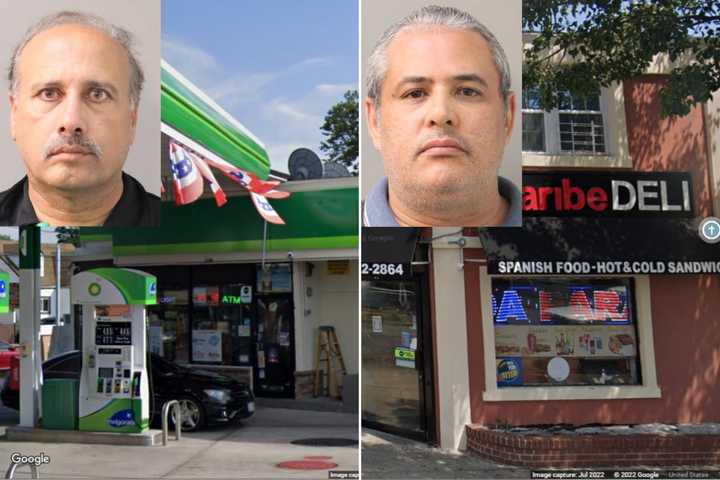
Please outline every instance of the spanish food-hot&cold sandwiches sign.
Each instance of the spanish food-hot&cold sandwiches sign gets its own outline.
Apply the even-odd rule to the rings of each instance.
[[[487,255],[487,272],[493,275],[564,275],[571,276],[709,274],[720,274],[720,244],[711,244],[702,240],[698,232],[699,218],[679,218],[671,220],[660,218],[645,218],[551,217],[526,217],[521,228],[479,228],[478,234]]]
[[[692,183],[690,174],[685,172],[571,172],[555,171],[549,172],[523,174],[523,214],[529,216],[547,216],[658,217],[693,217]]]
[[[586,261],[501,261],[494,263],[495,268],[492,273],[517,275],[522,274],[554,274],[593,275],[613,275],[624,274],[628,275],[651,274],[720,274],[720,261],[672,261],[668,260],[648,261],[598,260]]]

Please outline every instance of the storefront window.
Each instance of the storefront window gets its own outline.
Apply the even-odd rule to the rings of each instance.
[[[415,282],[378,281],[362,281],[362,366],[363,370],[362,409],[363,420],[378,423],[407,432],[421,432],[425,428],[422,408],[420,370],[416,362],[416,355],[418,347],[417,288]]]
[[[291,265],[284,263],[282,264],[275,264],[257,265],[257,289],[258,293],[288,293],[292,291],[292,286]]]
[[[632,279],[510,279],[492,278],[492,305],[498,387],[539,386],[641,385],[637,329]]]
[[[224,285],[213,285],[197,286],[193,288],[193,326],[192,337],[193,352],[192,361],[196,363],[206,363],[228,365],[248,366],[253,364],[253,350],[252,331],[255,315],[255,292],[252,285],[241,283],[231,283]]]
[[[158,304],[148,308],[148,320],[149,330],[148,345],[151,352],[159,355],[173,362],[185,363],[189,361],[189,344],[187,335],[188,327],[187,315],[188,297],[188,289],[168,289],[159,291],[158,298]]]

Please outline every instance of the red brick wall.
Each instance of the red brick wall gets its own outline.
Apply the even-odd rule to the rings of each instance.
[[[630,155],[633,161],[633,169],[637,171],[689,171],[693,177],[694,205],[696,215],[703,217],[710,215],[712,211],[708,154],[706,148],[702,108],[697,106],[686,116],[680,118],[664,119],[660,116],[661,108],[659,91],[666,81],[666,75],[644,75],[632,80],[624,81],[624,91],[627,129]]]
[[[651,276],[650,286],[656,372],[663,397],[656,399],[525,401],[483,402],[482,395],[485,380],[482,333],[479,275],[478,263],[466,262],[464,272],[465,279],[471,419],[473,423],[486,425],[506,422],[513,425],[568,423],[578,425],[590,423],[615,424],[629,424],[658,422],[681,423],[720,422],[720,315],[720,276]],[[483,258],[482,249],[465,249],[465,258]]]
[[[709,435],[661,435],[647,434],[625,435],[539,436],[521,435],[498,431],[492,431],[476,425],[467,425],[466,430],[469,449],[497,462],[525,466],[533,468],[554,467],[592,467],[635,466],[639,465],[652,466],[703,466],[720,464],[720,437]]]

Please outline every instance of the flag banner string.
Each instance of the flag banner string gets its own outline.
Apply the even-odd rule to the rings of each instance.
[[[217,169],[227,177],[247,190],[258,213],[267,221],[274,224],[284,225],[285,223],[267,199],[283,199],[289,197],[291,193],[275,189],[280,185],[280,181],[266,181],[259,179],[253,174],[238,168],[226,161],[219,158],[206,158],[192,149],[173,139],[169,141],[169,153],[173,178],[173,194],[176,205],[184,205],[194,202],[203,194],[204,182],[207,182],[219,208],[228,202],[224,192],[210,167]]]

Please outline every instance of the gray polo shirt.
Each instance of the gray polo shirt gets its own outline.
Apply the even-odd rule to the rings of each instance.
[[[364,205],[362,215],[362,220],[363,226],[374,227],[396,227],[400,226],[394,216],[388,202],[388,184],[387,177],[383,177],[373,188],[367,196]],[[499,193],[509,204],[509,210],[502,224],[498,225],[504,227],[517,227],[522,225],[521,196],[520,190],[509,180],[503,177],[498,177],[498,187]]]

